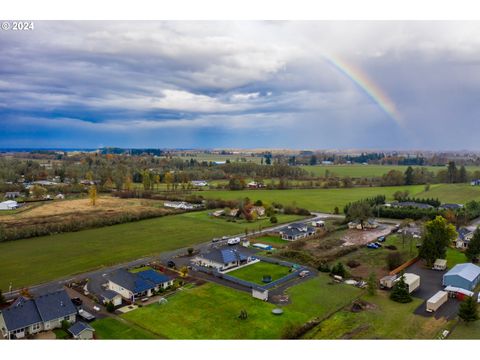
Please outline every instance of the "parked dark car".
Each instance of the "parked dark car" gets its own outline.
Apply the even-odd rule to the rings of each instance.
[[[175,263],[171,260],[170,259],[167,263],[167,266],[171,268],[172,268],[176,267]]]
[[[76,297],[77,298],[72,298],[71,300],[74,305],[76,306],[80,306],[84,303],[83,302],[80,298]]]
[[[373,249],[377,249],[380,247],[375,243],[370,243],[366,245],[367,247],[368,248]]]
[[[378,242],[373,243],[378,247],[383,247],[381,246],[383,245]]]

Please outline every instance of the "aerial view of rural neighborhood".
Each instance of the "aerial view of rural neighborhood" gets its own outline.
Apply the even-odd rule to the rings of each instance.
[[[418,22],[339,22],[37,21],[2,23],[0,45],[0,341],[44,339],[55,340],[288,340],[412,339],[421,340],[480,339],[480,163],[478,94],[480,90],[480,23]]]

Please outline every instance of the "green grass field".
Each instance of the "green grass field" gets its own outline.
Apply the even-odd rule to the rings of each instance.
[[[317,176],[325,176],[325,171],[328,170],[331,175],[342,177],[348,176],[354,178],[362,178],[381,177],[382,175],[387,173],[391,170],[397,170],[403,172],[408,168],[408,166],[398,165],[375,165],[347,164],[345,165],[331,165],[301,166],[301,168]],[[436,174],[439,170],[446,170],[447,166],[425,166],[424,168]],[[480,170],[480,166],[466,166],[467,171],[475,171]],[[412,166],[414,168],[421,166]]]
[[[127,324],[113,318],[103,318],[95,321],[90,324],[95,330],[95,334],[98,339],[153,339],[158,338],[149,332],[142,329],[132,324]]]
[[[295,286],[288,290],[292,300],[291,304],[284,306],[284,314],[280,316],[274,316],[271,312],[275,305],[252,298],[250,294],[211,283],[180,292],[168,298],[168,303],[163,305],[153,304],[122,315],[126,319],[148,329],[152,332],[174,339],[277,339],[281,337],[285,328],[294,325],[300,325],[313,318],[324,315],[345,305],[361,293],[359,289],[345,285],[328,285],[329,278],[323,274],[318,277]],[[241,321],[238,317],[241,310],[246,310],[249,318]]]
[[[273,281],[277,280],[289,274],[291,270],[287,267],[265,262],[261,261],[254,264],[244,267],[240,269],[228,272],[228,275],[250,282],[262,285],[266,284],[262,281],[263,275],[270,275]]]
[[[391,200],[395,192],[401,190],[409,190],[412,195],[422,192],[425,186],[420,186],[378,187],[346,188],[328,189],[306,189],[284,190],[249,190],[231,191],[225,190],[215,191],[206,191],[198,193],[207,198],[219,198],[231,200],[240,199],[247,197],[254,201],[260,199],[266,202],[278,202],[284,205],[294,204],[298,206],[313,210],[328,212],[332,212],[337,205],[341,212],[344,205],[350,202],[377,195],[384,195]]]
[[[393,200],[393,194],[397,191],[403,191],[408,190],[411,197],[430,198],[438,198],[443,202],[465,203],[471,200],[480,200],[480,187],[474,187],[467,184],[435,184],[431,186],[429,191],[425,192],[425,186],[421,185],[407,186],[381,187],[366,187],[346,188],[324,189],[305,189],[283,190],[239,190],[241,191],[215,190],[199,192],[197,193],[207,198],[220,198],[230,200],[241,199],[247,197],[254,201],[259,199],[266,202],[277,202],[287,205],[293,204],[314,211],[332,212],[336,205],[342,211],[344,205],[350,202],[356,201],[361,199],[378,195],[385,195],[388,201]]]
[[[253,230],[261,226],[265,227],[270,225],[269,220],[262,220],[249,224],[240,224],[214,218],[208,216],[206,211],[201,211],[134,222],[100,228],[0,243],[0,289],[7,289],[10,282],[16,288],[44,282],[65,276],[135,259],[208,241],[214,237],[243,233],[246,228]],[[283,215],[277,219],[281,222],[293,221],[300,218],[299,216]]]
[[[471,323],[466,323],[460,320],[457,325],[452,332],[448,338],[455,340],[480,340],[480,321],[476,321]]]
[[[446,324],[445,318],[437,319],[433,317],[422,317],[413,313],[416,308],[422,304],[423,300],[415,298],[411,303],[403,304],[394,302],[388,298],[388,292],[379,291],[376,296],[362,296],[363,300],[373,305],[373,308],[356,313],[347,308],[335,314],[308,333],[304,338],[313,339],[424,339],[434,339]]]

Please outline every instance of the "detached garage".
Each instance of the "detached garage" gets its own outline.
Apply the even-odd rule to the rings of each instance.
[[[465,263],[463,264],[459,264],[455,266],[443,276],[443,286],[451,286],[460,288],[472,291],[480,281],[480,267],[471,263]]]

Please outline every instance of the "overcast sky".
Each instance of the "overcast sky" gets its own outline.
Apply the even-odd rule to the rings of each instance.
[[[0,147],[178,147],[182,148],[209,147],[323,149],[331,148],[412,149],[453,150],[458,149],[480,150],[480,22],[37,22],[34,31],[0,31]],[[346,73],[333,64],[340,59],[370,81],[396,108],[397,118],[382,109],[381,104]]]

